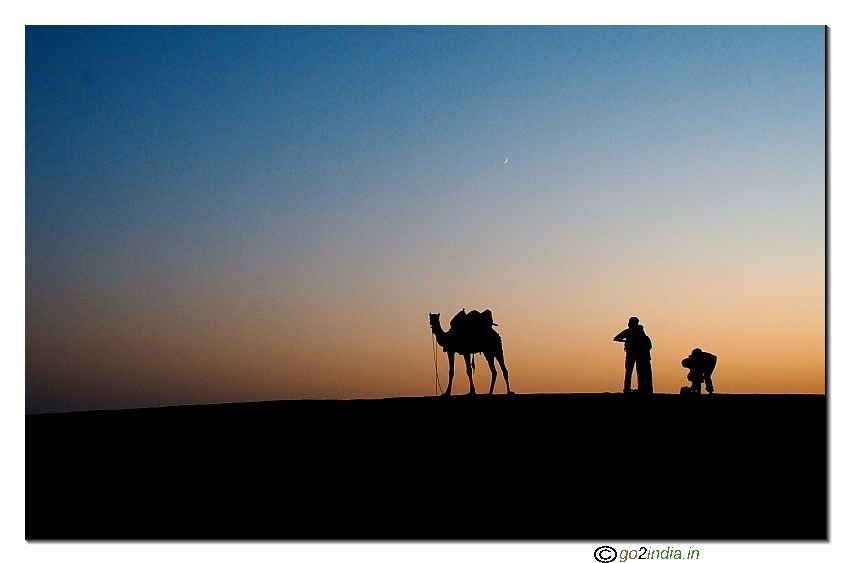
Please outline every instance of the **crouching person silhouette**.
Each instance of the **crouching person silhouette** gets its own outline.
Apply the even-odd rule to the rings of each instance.
[[[701,394],[701,389],[702,383],[705,383],[707,393],[714,394],[714,387],[711,378],[717,363],[717,357],[713,354],[705,352],[698,348],[695,348],[688,357],[682,360],[682,366],[690,370],[686,378],[691,382],[690,390],[686,387],[681,388],[683,393],[688,392]]]

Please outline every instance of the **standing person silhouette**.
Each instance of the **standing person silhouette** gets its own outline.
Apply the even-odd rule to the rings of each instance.
[[[632,376],[635,367],[637,364],[638,391],[652,393],[652,379],[650,350],[652,346],[651,341],[645,332],[637,317],[631,317],[628,322],[628,328],[616,335],[613,340],[619,342],[623,342],[626,354],[625,359],[624,393],[630,393]]]
[[[652,347],[652,343],[650,339],[646,334],[642,325],[638,325],[638,343],[635,347],[636,367],[637,374],[638,392],[642,393],[653,394],[653,386],[651,362],[651,356],[650,351]]]

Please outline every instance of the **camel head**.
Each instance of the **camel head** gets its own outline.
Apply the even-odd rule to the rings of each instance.
[[[440,322],[440,314],[438,313],[429,313],[429,322],[432,329],[441,327]]]

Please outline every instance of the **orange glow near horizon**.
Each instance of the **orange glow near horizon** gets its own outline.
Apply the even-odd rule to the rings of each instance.
[[[49,325],[29,327],[27,358],[28,393],[46,389],[68,398],[58,410],[76,408],[104,395],[120,407],[307,398],[369,398],[431,395],[435,384],[431,335],[426,314],[439,311],[444,328],[457,310],[425,303],[399,309],[375,296],[353,296],[342,304],[305,299],[305,305],[295,307],[288,301],[263,308],[258,295],[252,308],[246,296],[166,304],[143,315],[123,316],[110,308],[92,308],[88,317],[69,312],[67,322],[80,329],[70,333],[49,332]],[[676,393],[687,382],[680,361],[698,346],[720,358],[713,378],[720,393],[825,393],[824,289],[816,284],[762,284],[760,288],[743,288],[734,299],[727,293],[724,307],[714,306],[706,294],[710,287],[671,281],[669,294],[639,303],[632,296],[613,293],[608,285],[577,287],[551,285],[546,292],[521,296],[492,309],[503,343],[513,390],[520,393],[618,392],[622,389],[623,345],[612,341],[631,315],[638,315],[652,341],[655,392]],[[478,355],[475,381],[478,392],[487,391],[491,377],[485,359]],[[464,393],[469,389],[462,359],[457,357],[454,393]],[[438,348],[438,368],[443,388],[447,383],[447,356]],[[484,309],[486,304],[469,303],[467,309]],[[500,373],[495,392],[505,391]]]

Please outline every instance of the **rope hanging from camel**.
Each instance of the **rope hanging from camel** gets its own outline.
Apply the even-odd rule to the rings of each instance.
[[[437,357],[436,340],[435,336],[432,331],[432,343],[434,360],[435,372],[435,395],[442,394],[443,390],[439,378],[437,363]],[[437,390],[439,386],[439,393]]]

